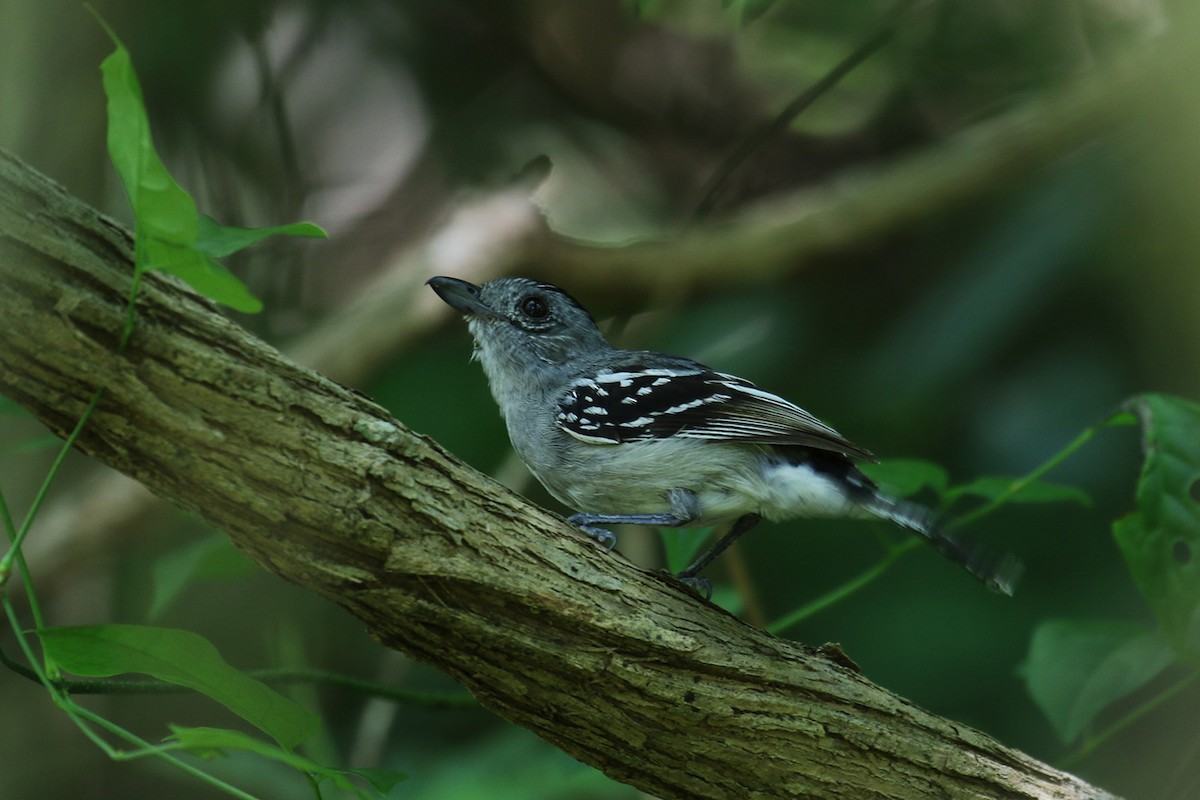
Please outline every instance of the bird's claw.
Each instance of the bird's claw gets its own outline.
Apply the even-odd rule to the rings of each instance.
[[[712,586],[708,579],[702,576],[696,575],[688,575],[683,572],[675,576],[677,581],[701,596],[707,600],[711,600],[712,592]]]
[[[580,529],[604,548],[606,552],[611,552],[617,544],[617,535],[610,530],[594,526],[586,525],[579,525]]]

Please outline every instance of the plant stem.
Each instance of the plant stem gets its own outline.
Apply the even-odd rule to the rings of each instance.
[[[1200,679],[1200,669],[1192,672],[1176,683],[1140,705],[1110,725],[1100,733],[1090,737],[1073,753],[1063,759],[1059,766],[1065,769],[1073,769],[1109,740],[1152,711]]]
[[[310,669],[264,669],[246,671],[247,675],[270,685],[297,683],[310,683],[327,685],[412,706],[431,709],[477,708],[479,702],[467,692],[417,692],[325,671]],[[153,694],[191,691],[186,687],[159,680],[62,680],[57,685],[71,695],[102,695]],[[21,674],[36,680],[37,676],[20,665],[15,665],[0,651],[0,662]]]
[[[900,19],[914,4],[914,0],[900,0],[887,14],[884,20],[869,37],[818,81],[792,100],[781,112],[740,141],[718,166],[701,191],[701,198],[693,214],[693,221],[703,220],[711,211],[718,192],[738,168],[763,144],[784,130],[802,113],[857,67],[881,49],[891,40]]]
[[[127,730],[64,697],[60,706],[91,740],[114,761],[128,761],[147,756],[156,757],[226,793],[241,800],[259,800],[254,796],[217,778],[167,752],[171,749],[178,749],[177,745],[153,745]],[[124,751],[115,749],[87,727],[86,721],[137,746],[138,750]]]
[[[132,336],[136,320],[136,297],[139,290],[143,274],[143,270],[139,265],[143,263],[140,259],[135,259],[135,269],[130,288],[126,309],[124,325],[117,349],[118,354],[123,354]],[[135,242],[135,251],[137,246]]]
[[[29,665],[29,669],[46,690],[52,700],[72,721],[89,740],[114,761],[124,761],[148,755],[157,757],[227,793],[242,800],[258,800],[254,796],[240,790],[165,752],[161,746],[151,745],[131,732],[76,704],[50,677],[40,666],[27,636],[21,627],[14,608],[7,597],[1,597],[0,603]],[[137,751],[119,751],[103,739],[88,723],[97,726],[139,747]]]
[[[9,577],[13,561],[17,558],[22,544],[63,462],[75,443],[103,396],[103,389],[97,389],[89,402],[77,424],[64,442],[41,484],[33,500],[22,524],[10,543],[9,547],[0,562],[0,589],[5,586]]]
[[[890,548],[882,559],[854,578],[784,616],[766,627],[767,631],[776,635],[798,623],[847,598],[868,585],[882,575],[901,557],[907,553],[920,547],[922,543],[920,539],[912,538]]]
[[[1128,412],[1121,410],[1114,413],[1084,430],[1065,447],[1042,464],[1026,475],[1013,481],[1006,492],[948,523],[945,529],[949,532],[975,522],[991,513],[1009,501],[1027,486],[1037,481],[1056,468],[1092,439],[1098,432],[1107,427],[1118,424],[1124,424],[1128,418]]]

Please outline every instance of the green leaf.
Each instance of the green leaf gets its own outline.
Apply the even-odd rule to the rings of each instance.
[[[152,568],[152,596],[148,614],[151,619],[157,619],[183,590],[187,585],[197,580],[216,580],[240,577],[258,572],[260,568],[233,546],[226,534],[215,532],[200,540],[189,543],[158,559]]]
[[[239,279],[223,266],[190,245],[183,246],[151,238],[143,240],[144,270],[158,270],[178,277],[202,295],[244,313],[256,313],[262,310],[262,304]],[[140,229],[137,236],[142,236]]]
[[[1136,493],[1136,512],[1114,523],[1114,536],[1135,582],[1156,615],[1169,643],[1184,655],[1200,652],[1200,405],[1184,399],[1161,395],[1142,395],[1128,404],[1141,421],[1144,461]]]
[[[1073,742],[1107,706],[1144,686],[1175,660],[1175,656],[1160,632],[1138,625],[1105,621],[1091,622],[1062,620],[1043,622],[1034,632],[1027,658],[1021,668],[1030,695],[1049,720],[1063,743]]]
[[[195,690],[211,698],[266,733],[285,747],[292,747],[309,738],[317,729],[319,722],[314,714],[261,682],[230,666],[206,638],[188,631],[160,627],[129,625],[96,625],[41,629],[38,634],[48,657],[69,672],[85,677],[108,677],[128,673],[147,674],[160,680]]]
[[[928,487],[935,491],[940,497],[946,492],[949,478],[945,469],[933,462],[914,459],[892,459],[872,464],[860,464],[859,468],[871,479],[882,486],[889,494],[899,497],[909,497]]]
[[[345,771],[349,774],[358,776],[369,782],[372,787],[381,794],[385,794],[408,777],[406,773],[382,768],[353,768]]]
[[[176,183],[158,157],[153,144],[140,86],[128,52],[113,31],[100,20],[117,49],[101,63],[103,83],[108,102],[108,120],[107,143],[110,157],[133,208],[139,234],[167,243],[190,245],[196,238],[196,208],[191,196]]]
[[[200,294],[239,311],[256,314],[263,306],[245,285],[216,260],[273,235],[322,237],[326,234],[318,226],[305,222],[255,229],[222,226],[209,218],[198,214],[194,200],[171,176],[155,151],[140,85],[129,54],[113,30],[95,14],[117,48],[101,64],[104,88],[108,101],[108,151],[131,205],[135,221],[135,268],[139,274],[156,269],[181,278]]]
[[[195,242],[196,248],[211,258],[220,258],[230,255],[267,238],[278,235],[324,238],[327,234],[318,226],[309,222],[300,222],[276,226],[256,228],[245,228],[221,225],[206,215],[198,215],[198,235]]]
[[[172,734],[179,746],[201,757],[222,754],[227,750],[238,750],[255,754],[281,763],[307,774],[330,780],[341,790],[352,792],[362,799],[369,796],[350,781],[347,776],[351,774],[357,775],[368,781],[372,787],[382,794],[407,777],[404,773],[381,769],[367,769],[345,770],[327,767],[296,753],[256,739],[238,731],[205,727],[182,727],[171,725]]]
[[[1089,495],[1078,487],[1041,481],[1037,481],[1021,484],[1013,479],[997,477],[982,477],[970,483],[951,489],[946,496],[952,501],[964,496],[978,496],[988,500],[1003,498],[1008,502],[1026,503],[1074,502],[1089,507],[1092,501]],[[1016,489],[1015,493],[1009,496]]]
[[[155,150],[139,82],[128,52],[116,33],[96,15],[117,48],[100,65],[108,104],[108,124],[107,141],[110,157],[130,202],[135,221],[135,269],[140,273],[152,270],[160,270],[177,276],[207,297],[248,313],[261,310],[261,304],[237,278],[194,247],[199,231],[198,215],[194,200],[171,176]]]

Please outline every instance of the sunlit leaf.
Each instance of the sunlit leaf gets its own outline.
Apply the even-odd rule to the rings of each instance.
[[[202,295],[244,313],[256,313],[262,310],[262,304],[237,277],[224,267],[191,245],[183,246],[155,239],[149,239],[144,242],[145,269],[159,270],[177,276]]]
[[[319,722],[314,714],[264,684],[229,665],[207,639],[191,631],[140,625],[95,625],[41,629],[38,634],[48,657],[68,672],[87,677],[108,677],[129,673],[145,674],[204,694],[266,733],[285,747],[292,747],[309,738],[317,729]]]
[[[140,273],[155,269],[176,276],[204,296],[247,314],[262,310],[262,304],[237,277],[215,260],[274,235],[325,236],[321,228],[306,222],[255,229],[222,226],[198,214],[194,200],[171,176],[155,150],[139,82],[129,54],[113,30],[96,15],[117,48],[100,64],[108,103],[108,129],[107,140],[110,157],[130,202],[135,222],[135,269]]]
[[[1184,399],[1161,395],[1142,395],[1129,404],[1141,421],[1144,461],[1136,493],[1136,512],[1114,523],[1114,537],[1138,587],[1157,616],[1169,643],[1182,653],[1200,652],[1200,405]]]
[[[256,228],[246,228],[222,225],[206,215],[198,215],[198,233],[195,243],[196,248],[212,258],[221,258],[239,251],[267,238],[278,235],[323,238],[327,235],[319,226],[309,222],[300,222],[282,225]]]
[[[128,52],[113,31],[101,21],[117,48],[101,64],[104,89],[108,100],[108,124],[107,141],[110,157],[130,201],[137,223],[138,235],[177,245],[189,245],[195,240],[197,227],[195,205],[190,195],[176,183],[158,157],[153,144],[140,86]]]
[[[1137,625],[1115,622],[1049,621],[1043,623],[1035,630],[1022,672],[1031,696],[1050,721],[1059,737],[1066,743],[1074,741],[1106,707],[1147,684],[1171,664],[1175,656],[1160,632]]]

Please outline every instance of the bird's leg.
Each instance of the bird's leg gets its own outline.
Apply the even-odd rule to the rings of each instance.
[[[612,524],[627,524],[662,527],[683,527],[699,517],[699,504],[696,495],[689,490],[677,488],[669,491],[667,497],[672,509],[670,513],[624,514],[605,514],[577,513],[570,516],[567,521],[589,535],[608,550],[612,550],[617,540],[616,536],[611,530],[598,526]]]
[[[698,574],[702,570],[733,543],[757,524],[761,519],[760,515],[752,513],[738,517],[727,533],[703,554],[684,570],[675,576],[680,582],[692,588],[707,598],[711,596],[711,585],[708,580]]]

